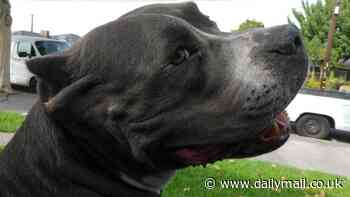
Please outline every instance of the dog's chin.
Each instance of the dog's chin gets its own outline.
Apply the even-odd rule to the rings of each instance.
[[[228,144],[213,144],[199,145],[191,146],[191,145],[174,149],[167,151],[171,156],[178,164],[179,168],[188,166],[193,165],[202,165],[215,162],[216,161],[228,158],[243,158],[257,156],[266,153],[270,152],[279,148],[286,142],[289,137],[289,123],[287,115],[284,111],[276,116],[271,125],[262,130],[258,136],[251,139],[239,142],[235,142]]]

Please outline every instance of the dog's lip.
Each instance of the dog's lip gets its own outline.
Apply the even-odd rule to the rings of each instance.
[[[175,155],[180,159],[186,164],[192,164],[190,165],[197,164],[203,164],[218,160],[223,158],[226,154],[226,150],[227,150],[229,145],[204,145],[200,146],[195,146],[191,147],[191,146],[184,148],[179,149],[175,151]]]
[[[260,136],[261,141],[268,143],[272,143],[275,141],[280,141],[284,139],[289,137],[289,120],[288,115],[286,112],[282,112],[278,114],[274,120],[272,126],[270,127],[265,128]]]
[[[230,149],[238,143],[233,142],[228,144],[212,144],[188,145],[180,147],[167,149],[169,152],[175,155],[176,159],[187,165],[196,165],[209,163],[226,158]],[[257,140],[260,143],[265,144],[269,144],[272,146],[281,145],[288,139],[289,135],[289,124],[287,112],[283,112],[278,114],[274,120],[272,125],[263,129]]]

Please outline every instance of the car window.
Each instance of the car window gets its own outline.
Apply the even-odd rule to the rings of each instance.
[[[41,55],[45,55],[57,52],[60,52],[64,50],[70,46],[68,44],[64,42],[54,41],[36,41],[35,44],[38,50]]]
[[[31,54],[32,46],[30,42],[24,41],[20,41],[19,43],[18,41],[17,50],[17,54],[21,53],[22,52],[26,52],[27,54]]]

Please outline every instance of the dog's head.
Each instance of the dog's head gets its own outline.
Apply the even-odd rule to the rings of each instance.
[[[70,49],[62,53],[28,61],[28,67],[40,80],[39,89],[41,101],[47,104],[48,113],[79,142],[89,144],[88,148],[93,148],[109,157],[119,156],[151,168],[166,169],[173,169],[195,164],[202,164],[226,158],[237,158],[253,156],[271,151],[281,146],[288,138],[286,119],[281,113],[297,93],[303,82],[307,71],[307,60],[297,28],[291,25],[287,25],[264,29],[256,29],[241,33],[225,33],[220,31],[215,23],[200,12],[194,3],[160,4],[147,6],[133,11],[114,21],[94,29]]]

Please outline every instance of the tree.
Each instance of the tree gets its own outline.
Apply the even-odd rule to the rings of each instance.
[[[299,11],[293,8],[293,14],[300,26],[304,41],[309,57],[313,64],[320,65],[324,59],[325,51],[327,44],[327,40],[328,32],[330,28],[330,21],[336,1],[334,0],[325,0],[325,2],[318,0],[316,3],[310,4],[306,1],[302,1],[302,6],[303,10]],[[331,62],[333,66],[339,64],[339,60],[350,55],[350,0],[341,0],[340,14],[337,18],[337,30],[334,35],[334,43],[331,58]]]
[[[2,92],[8,94],[12,92],[11,86],[10,83],[10,56],[11,36],[11,29],[12,19],[10,13],[10,4],[8,0],[0,0],[0,93]]]
[[[264,26],[265,25],[261,22],[254,19],[250,20],[248,18],[245,22],[241,23],[238,30],[236,31],[242,32],[246,31],[250,29],[257,28],[263,28]]]

